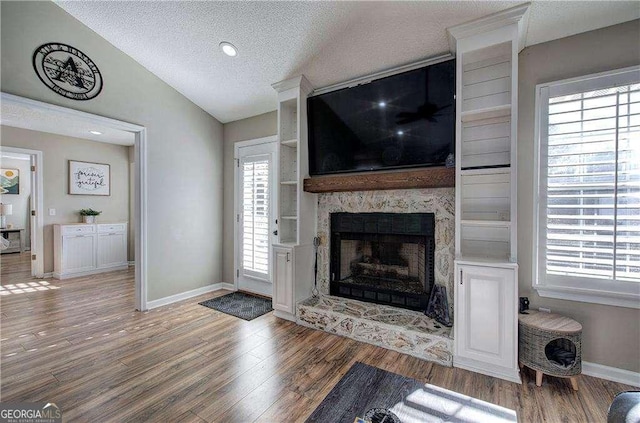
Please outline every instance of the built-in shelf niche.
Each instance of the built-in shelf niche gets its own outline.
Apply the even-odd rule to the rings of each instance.
[[[460,248],[462,257],[483,257],[499,259],[507,261],[510,255],[510,226],[497,222],[493,226],[485,222],[478,224],[472,221],[470,222],[462,221],[460,225],[461,235],[461,244]]]
[[[283,146],[282,145],[280,149],[280,181],[297,181],[297,147]]]
[[[292,99],[280,102],[280,133],[279,131],[280,140],[284,145],[295,141],[297,145],[298,131],[298,119],[297,112],[298,106],[296,97]]]
[[[280,189],[280,216],[297,216],[297,184],[281,184]]]
[[[468,113],[485,109],[511,105],[511,75],[512,71],[511,60],[511,43],[508,42],[464,53],[463,58],[462,113]]]
[[[510,174],[508,169],[488,169],[468,174],[461,175],[461,204],[462,220],[469,220],[494,221],[507,222],[511,220],[510,210],[511,206],[510,185]]]

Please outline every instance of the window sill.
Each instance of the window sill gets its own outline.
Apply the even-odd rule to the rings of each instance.
[[[575,288],[551,286],[534,286],[534,288],[541,297],[553,298],[558,299],[615,306],[622,307],[640,309],[640,295],[634,294],[625,294],[613,292],[599,291]]]

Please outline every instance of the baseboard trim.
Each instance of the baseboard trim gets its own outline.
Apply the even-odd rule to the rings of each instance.
[[[296,322],[296,318],[294,314],[290,314],[290,313],[277,310],[274,310],[273,312],[274,316],[279,318],[291,321],[295,323]]]
[[[234,284],[230,283],[223,283],[225,282],[219,284],[223,287],[221,289],[229,290],[232,291],[236,291]]]
[[[479,373],[513,382],[518,384],[522,384],[518,369],[505,368],[480,362],[475,360],[454,355],[453,358],[453,367],[460,368],[474,372]]]
[[[53,276],[53,272],[49,272],[45,273],[41,276],[35,276],[38,278],[52,278]]]
[[[630,371],[622,369],[589,362],[582,362],[582,373],[589,376],[629,385],[636,387],[640,387],[640,373]]]
[[[224,286],[228,285],[230,284],[222,283],[216,283],[203,287],[166,297],[160,299],[147,302],[147,308],[148,310],[171,304],[180,301],[187,299],[210,292],[219,290],[224,289],[229,289]]]

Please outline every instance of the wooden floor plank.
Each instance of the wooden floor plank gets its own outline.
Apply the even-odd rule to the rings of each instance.
[[[522,386],[459,369],[448,368],[396,352],[307,328],[274,317],[272,312],[248,322],[199,305],[203,301],[229,292],[225,291],[210,293],[143,313],[134,311],[134,273],[132,269],[66,280],[34,279],[29,276],[30,263],[28,253],[1,256],[0,335],[0,401],[50,401],[61,407],[66,421],[101,421],[248,422],[304,421],[354,363],[358,361],[515,410],[521,421],[549,422],[566,421],[605,421],[607,409],[615,394],[631,387],[586,376],[579,377],[580,391],[573,391],[567,379],[545,377],[542,387],[535,387],[535,374],[525,369]]]

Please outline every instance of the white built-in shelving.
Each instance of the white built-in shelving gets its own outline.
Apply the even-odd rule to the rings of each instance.
[[[518,39],[510,36],[508,29],[503,37],[474,37],[473,41],[467,38],[457,50],[457,105],[459,112],[457,119],[457,209],[456,258],[475,257],[515,262],[517,253],[516,244],[516,169],[517,71]]]
[[[484,18],[449,29],[450,45],[456,56],[456,242],[454,309],[454,366],[463,368],[520,383],[517,364],[518,342],[517,330],[518,278],[517,251],[517,182],[516,157],[518,72],[518,53],[522,49],[527,19],[528,3]]]
[[[306,100],[312,89],[311,84],[302,76],[273,84],[273,88],[277,91],[278,111],[278,166],[277,221],[278,241],[274,246],[274,291],[273,296],[274,314],[279,317],[295,321],[295,303],[311,296],[311,289],[313,282],[312,254],[313,250],[312,240],[316,232],[317,196],[303,191],[303,179],[309,177],[306,112]]]

